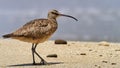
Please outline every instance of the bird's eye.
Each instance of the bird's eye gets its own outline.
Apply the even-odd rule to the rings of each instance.
[[[55,12],[50,12],[53,14],[55,14]]]
[[[58,15],[58,14],[54,12],[50,12],[53,14]]]

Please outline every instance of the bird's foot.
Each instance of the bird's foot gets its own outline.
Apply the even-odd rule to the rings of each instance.
[[[41,60],[40,64],[43,65],[47,65],[47,62],[45,60]]]
[[[33,65],[37,65],[34,61],[33,64]]]

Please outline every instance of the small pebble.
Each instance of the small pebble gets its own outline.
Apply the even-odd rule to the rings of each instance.
[[[107,63],[107,61],[102,61],[103,63]]]
[[[111,65],[116,65],[118,63],[111,63]]]
[[[94,65],[97,66],[99,65]]]
[[[104,55],[99,55],[101,57]]]
[[[86,55],[86,53],[82,53],[79,55]]]
[[[95,65],[95,67],[101,68],[101,66]]]
[[[55,40],[55,44],[67,44],[67,41],[58,39],[59,40]]]
[[[57,58],[57,54],[49,54],[51,55],[47,55],[47,57],[52,57]]]

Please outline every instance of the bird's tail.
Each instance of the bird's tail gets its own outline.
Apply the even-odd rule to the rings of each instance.
[[[7,34],[2,36],[4,38],[9,38],[13,35],[11,34]]]

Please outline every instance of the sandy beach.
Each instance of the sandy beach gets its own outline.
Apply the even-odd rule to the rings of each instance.
[[[120,68],[120,43],[100,42],[91,42],[73,41],[68,41],[67,40],[68,44],[63,44],[57,45],[59,44],[54,44],[54,41],[46,41],[45,43],[39,44],[37,48],[37,52],[48,62],[48,65],[32,65],[32,60],[31,47],[31,43],[28,43],[16,40],[10,39],[0,39],[0,68]],[[46,56],[50,54],[57,54],[58,57],[57,58],[53,58],[47,57]],[[37,64],[38,63],[40,62],[38,57],[36,57]]]

